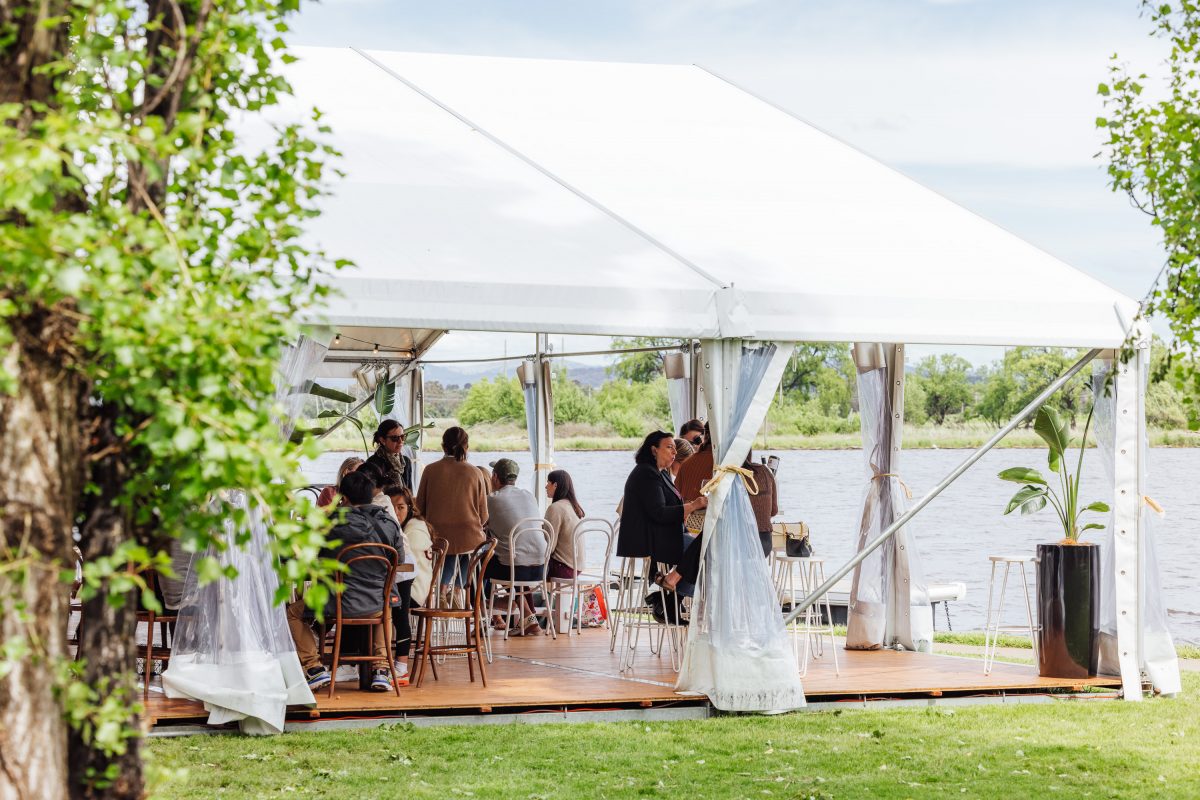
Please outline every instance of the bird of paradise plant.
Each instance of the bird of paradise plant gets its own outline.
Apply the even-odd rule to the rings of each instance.
[[[1079,500],[1080,479],[1087,435],[1094,411],[1094,406],[1089,412],[1082,436],[1077,464],[1073,475],[1066,461],[1067,451],[1071,443],[1068,423],[1061,413],[1045,405],[1038,410],[1033,429],[1048,445],[1048,468],[1059,477],[1059,487],[1054,487],[1038,470],[1027,467],[1014,467],[1001,471],[998,476],[1002,480],[1024,484],[1012,497],[1003,513],[1008,514],[1018,509],[1024,514],[1036,513],[1049,503],[1057,512],[1064,534],[1061,544],[1077,544],[1081,534],[1089,530],[1105,528],[1103,524],[1092,522],[1081,525],[1082,515],[1087,512],[1107,513],[1110,506],[1100,500],[1081,507]]]

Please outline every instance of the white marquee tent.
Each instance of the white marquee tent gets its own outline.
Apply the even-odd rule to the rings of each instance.
[[[730,429],[714,433],[725,464],[740,464],[781,371],[774,369],[797,341],[877,343],[856,348],[861,374],[876,369],[896,387],[878,413],[901,411],[902,344],[1040,345],[1112,350],[1127,342],[1138,310],[1136,302],[769,103],[699,67],[515,59],[332,49],[299,49],[300,60],[285,69],[296,96],[271,112],[273,122],[299,121],[316,105],[330,128],[344,174],[309,230],[315,244],[356,265],[334,279],[340,292],[320,320],[343,334],[326,359],[356,364],[376,354],[408,367],[412,392],[420,394],[411,368],[443,332],[457,330],[675,337],[701,341],[705,357],[696,359],[710,408],[723,409]],[[1148,646],[1144,614],[1146,542],[1141,505],[1141,447],[1125,447],[1115,457],[1117,490],[1115,559],[1132,569],[1111,580],[1122,615],[1112,634],[1128,698],[1139,697]],[[1139,356],[1128,363],[1118,384],[1117,438],[1133,443],[1141,432],[1145,340]],[[747,378],[728,342],[775,344],[766,373]],[[680,686],[710,693],[727,677],[685,667]],[[891,599],[886,640],[913,646],[918,634],[901,622]],[[551,425],[542,419],[538,460],[552,461]],[[754,402],[734,413],[734,396],[754,382]],[[887,433],[883,447],[899,450],[898,433]],[[262,125],[251,121],[246,130],[262,136]],[[1178,690],[1168,677],[1158,688]]]

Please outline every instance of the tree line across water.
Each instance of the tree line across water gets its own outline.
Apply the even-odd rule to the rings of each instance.
[[[906,422],[913,425],[950,426],[981,422],[999,427],[1084,354],[1078,350],[1025,346],[1008,349],[1001,358],[978,368],[961,356],[948,353],[927,356],[906,368],[904,408]],[[594,427],[596,433],[635,438],[656,427],[669,427],[670,413],[661,352],[638,352],[620,356],[608,370],[609,380],[595,388],[573,381],[565,367],[553,370],[556,423]],[[859,431],[855,371],[848,344],[799,344],[788,364],[767,421],[773,434],[808,436]],[[497,376],[460,387],[431,382],[425,386],[426,412],[429,417],[454,418],[466,426],[508,422],[524,424],[524,398],[521,385],[515,377]],[[1147,424],[1164,429],[1188,429],[1192,400],[1170,380],[1166,347],[1156,339],[1152,351],[1152,374],[1147,397]],[[1075,423],[1081,423],[1090,405],[1090,372],[1086,369],[1048,402]],[[619,347],[673,346],[670,340],[638,338],[617,341]]]

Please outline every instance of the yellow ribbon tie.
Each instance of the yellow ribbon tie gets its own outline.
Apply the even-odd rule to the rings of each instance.
[[[1142,501],[1156,513],[1160,517],[1165,515],[1165,510],[1162,505],[1148,495],[1142,495]]]
[[[552,470],[557,466],[553,463],[536,463],[533,467],[535,471],[542,470]]]
[[[881,473],[874,464],[869,464],[874,474],[871,480],[878,480],[884,478],[895,478],[903,490],[907,499],[911,500],[913,496],[912,491],[899,475],[895,473]]]
[[[735,466],[721,466],[715,470],[713,477],[700,489],[700,493],[706,496],[715,489],[726,475],[733,474],[739,475],[749,494],[755,497],[758,493],[759,489],[753,475],[752,471],[746,468]]]

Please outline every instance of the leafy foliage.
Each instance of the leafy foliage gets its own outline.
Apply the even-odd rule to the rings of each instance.
[[[1200,393],[1200,372],[1197,368],[1197,329],[1200,324],[1200,204],[1196,204],[1200,167],[1194,152],[1200,137],[1200,5],[1192,0],[1176,2],[1142,2],[1143,12],[1150,20],[1153,35],[1169,44],[1164,73],[1151,92],[1144,93],[1151,80],[1146,73],[1134,73],[1114,55],[1110,68],[1108,81],[1097,86],[1104,103],[1104,114],[1095,122],[1107,135],[1103,150],[1112,189],[1125,195],[1160,229],[1168,260],[1164,266],[1165,282],[1156,282],[1147,311],[1160,313],[1170,322],[1177,357],[1172,370],[1178,388],[1190,387],[1189,395]],[[1189,403],[1187,412],[1190,428],[1200,427],[1200,409]]]
[[[310,503],[293,499],[292,490],[304,483],[298,459],[316,454],[316,445],[282,442],[272,413],[276,366],[282,346],[299,335],[294,320],[326,295],[321,275],[337,265],[300,242],[301,226],[314,215],[335,151],[308,135],[325,132],[315,111],[310,125],[280,125],[262,147],[239,141],[233,122],[275,104],[289,89],[276,67],[291,60],[282,37],[296,0],[169,0],[145,5],[117,0],[41,4],[39,35],[64,44],[34,71],[47,88],[41,100],[0,103],[0,364],[0,389],[20,390],[14,365],[60,367],[86,398],[77,424],[87,444],[77,458],[59,465],[67,483],[86,487],[81,495],[59,498],[77,524],[88,559],[82,594],[106,594],[115,606],[145,585],[138,572],[163,562],[166,540],[177,537],[192,552],[241,545],[241,535],[225,538],[220,522],[244,516],[215,500],[223,488],[243,487],[272,520],[272,547],[283,560],[281,595],[300,579],[325,580],[328,566],[317,557],[329,521]],[[130,709],[119,687],[66,688],[70,718],[93,748],[119,755],[125,738],[110,723]],[[33,4],[11,17],[0,8],[0,56],[32,41],[20,33]],[[215,579],[226,574],[214,559],[200,559],[197,573]],[[30,330],[52,330],[54,339],[35,341]]]
[[[971,367],[970,363],[960,356],[948,353],[929,356],[922,360],[916,369],[917,382],[925,396],[925,413],[940,425],[944,423],[947,415],[964,412],[973,398],[973,391],[968,378]]]
[[[1104,525],[1097,523],[1080,524],[1084,512],[1107,513],[1110,507],[1099,500],[1081,508],[1078,498],[1084,449],[1082,445],[1073,475],[1065,459],[1071,443],[1069,424],[1065,417],[1053,408],[1045,405],[1039,409],[1034,422],[1034,430],[1048,446],[1048,464],[1050,471],[1060,477],[1057,490],[1038,470],[1027,467],[1016,467],[1003,470],[997,476],[1002,480],[1023,484],[1010,500],[1003,513],[1007,514],[1019,509],[1022,514],[1036,513],[1049,503],[1055,509],[1063,529],[1064,539],[1075,543],[1082,533],[1090,529],[1102,529]],[[1081,441],[1085,441],[1092,417],[1089,411]]]
[[[639,383],[650,383],[663,374],[663,359],[665,352],[671,348],[676,348],[682,345],[681,340],[653,337],[618,337],[613,340],[613,347],[617,349],[626,348],[642,348],[646,347],[663,348],[663,350],[625,354],[619,357],[610,369],[610,374],[619,379]]]

